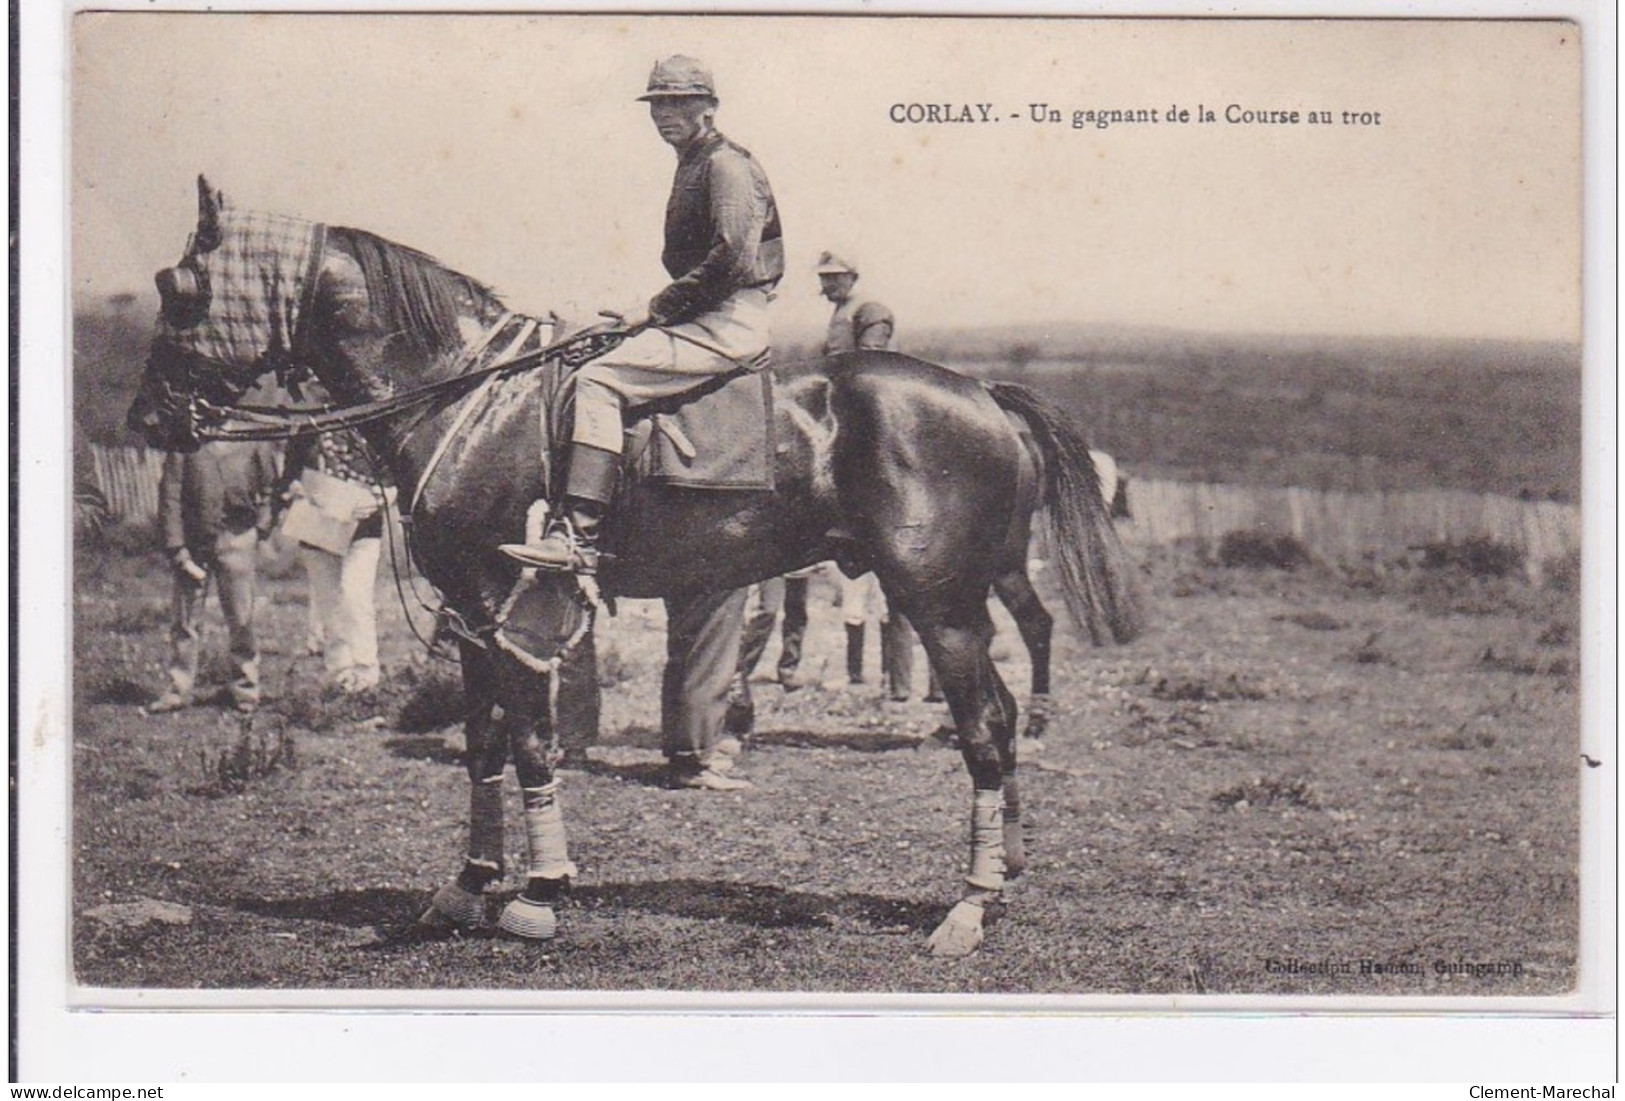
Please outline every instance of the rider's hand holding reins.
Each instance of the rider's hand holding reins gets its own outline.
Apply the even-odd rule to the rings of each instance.
[[[611,319],[617,323],[613,328],[633,334],[649,327],[653,322],[647,302],[638,302],[623,310],[601,310],[599,315]]]

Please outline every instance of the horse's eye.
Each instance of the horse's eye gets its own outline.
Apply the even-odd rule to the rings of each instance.
[[[178,266],[164,269],[156,274],[155,281],[160,298],[163,316],[170,325],[180,328],[196,324],[206,316],[209,306],[210,290],[206,272],[187,263]]]

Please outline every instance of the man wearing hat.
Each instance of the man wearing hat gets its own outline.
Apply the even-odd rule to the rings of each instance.
[[[895,323],[892,312],[879,302],[858,300],[853,292],[860,273],[851,257],[824,250],[820,255],[815,271],[819,277],[821,294],[836,305],[828,326],[824,350],[826,355],[857,350],[896,350],[893,339]]]
[[[888,695],[894,700],[905,701],[912,696],[912,668],[915,634],[905,618],[886,609],[874,574],[867,574],[855,579],[841,578],[842,610],[847,638],[847,668],[849,684],[862,684],[865,627],[871,605],[880,603],[882,671]],[[820,254],[815,270],[820,281],[822,295],[836,306],[828,326],[824,351],[828,355],[859,350],[895,350],[894,336],[895,324],[893,313],[880,302],[858,299],[853,293],[860,274],[854,258],[828,250]],[[941,699],[933,675],[928,686],[927,700]]]
[[[702,62],[679,54],[656,63],[643,96],[660,137],[676,150],[678,162],[665,217],[663,263],[672,281],[647,302],[613,314],[630,334],[619,346],[578,370],[575,421],[562,513],[538,543],[503,545],[504,552],[532,567],[595,573],[601,520],[612,497],[622,443],[624,409],[686,392],[711,377],[741,368],[761,369],[769,346],[768,302],[784,271],[782,232],[776,204],[765,172],[751,154],[714,129],[718,101],[711,72]]]

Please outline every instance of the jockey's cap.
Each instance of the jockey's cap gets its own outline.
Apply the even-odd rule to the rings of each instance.
[[[638,101],[647,101],[658,98],[700,96],[716,98],[715,85],[710,69],[700,60],[684,55],[674,55],[656,62],[650,74],[645,94],[638,97]]]

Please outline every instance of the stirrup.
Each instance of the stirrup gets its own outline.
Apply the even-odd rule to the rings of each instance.
[[[503,544],[498,547],[501,552],[526,565],[538,569],[592,575],[597,572],[600,555],[596,547],[579,537],[567,519],[554,521],[544,537],[536,543]]]

